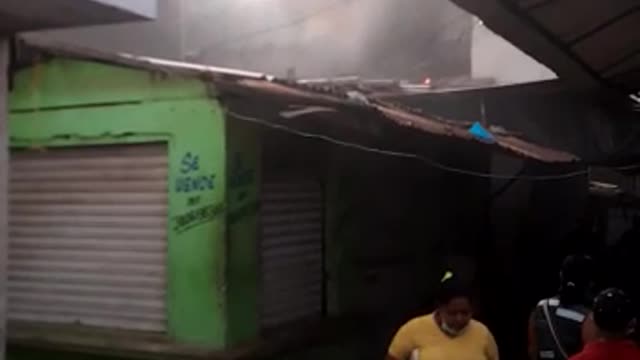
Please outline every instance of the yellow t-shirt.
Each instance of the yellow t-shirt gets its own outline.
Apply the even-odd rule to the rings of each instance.
[[[389,348],[389,355],[399,360],[409,359],[417,350],[417,359],[422,360],[499,360],[498,351],[493,335],[484,325],[479,322],[472,320],[462,333],[456,337],[450,337],[444,334],[436,323],[433,315],[416,318],[404,325],[395,336]]]

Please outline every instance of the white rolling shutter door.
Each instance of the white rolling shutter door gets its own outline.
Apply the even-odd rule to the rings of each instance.
[[[166,325],[167,188],[168,161],[166,145],[142,145],[116,146],[14,151],[11,156],[10,197],[9,304],[9,320],[72,324],[143,331],[165,332]]]
[[[262,188],[260,257],[261,265],[262,300],[261,305],[261,326],[267,329],[298,320],[320,316],[322,312],[323,294],[323,201],[321,184],[313,181],[289,181],[282,182],[266,182]]]

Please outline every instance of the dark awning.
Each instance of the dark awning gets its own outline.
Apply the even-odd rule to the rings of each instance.
[[[54,1],[28,0],[12,1],[0,0],[0,34],[7,34],[18,32],[47,29],[104,24],[110,24],[154,18],[156,14],[157,0],[140,0],[129,2],[118,0],[58,0]]]
[[[589,86],[607,85],[628,91],[640,91],[640,0],[452,0],[457,4],[481,18],[486,26],[553,70],[561,78]]]

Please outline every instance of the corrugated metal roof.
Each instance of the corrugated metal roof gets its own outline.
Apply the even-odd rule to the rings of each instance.
[[[640,0],[452,0],[457,4],[480,17],[487,26],[512,43],[553,70],[562,78],[592,85],[605,84],[629,91],[640,91]]]
[[[151,58],[126,54],[106,53],[98,51],[60,45],[40,44],[31,42],[22,48],[20,64],[25,65],[43,55],[64,57],[105,63],[135,68],[197,77],[213,83],[214,93],[225,102],[225,93],[241,94],[245,99],[257,97],[279,103],[278,111],[265,118],[269,121],[278,122],[289,120],[282,115],[286,112],[303,108],[329,108],[333,116],[341,115],[341,125],[356,132],[363,128],[344,122],[345,118],[354,123],[358,121],[355,117],[365,118],[369,123],[374,122],[406,129],[412,129],[416,132],[463,141],[476,141],[468,131],[469,122],[450,121],[414,111],[392,103],[379,101],[360,93],[345,91],[334,86],[329,87],[319,86],[309,83],[304,84],[282,80],[268,74]],[[575,162],[579,160],[575,155],[565,152],[540,146],[506,132],[495,135],[495,143],[484,145],[525,158],[533,159],[541,162],[560,163]],[[314,126],[314,131],[321,133],[326,131],[323,127]],[[306,115],[314,113],[308,111]]]
[[[476,141],[468,130],[473,123],[469,121],[455,121],[422,114],[392,103],[378,101],[370,97],[367,105],[351,102],[346,95],[333,93],[337,90],[333,88],[329,92],[325,92],[303,86],[264,80],[246,79],[235,82],[234,86],[245,88],[253,92],[261,93],[266,95],[290,97],[290,103],[311,106],[337,106],[336,112],[341,108],[347,112],[349,108],[358,107],[363,107],[371,111],[369,116],[377,118],[381,121],[391,121],[398,126],[413,129],[433,135],[468,141]],[[579,161],[575,155],[535,144],[512,134],[507,129],[493,134],[496,140],[495,144],[486,146],[494,146],[502,150],[521,157],[533,159],[544,162],[555,162],[562,163]]]

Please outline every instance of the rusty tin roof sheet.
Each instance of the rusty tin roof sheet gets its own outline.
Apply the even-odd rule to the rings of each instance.
[[[230,88],[262,96],[272,96],[280,99],[285,98],[294,103],[302,102],[309,107],[331,106],[334,112],[348,112],[355,107],[368,110],[368,114],[397,126],[433,135],[466,141],[478,141],[468,131],[470,122],[448,120],[421,113],[396,104],[367,97],[363,94],[353,94],[333,87],[329,88],[282,80],[264,73],[160,59],[121,53],[111,53],[65,45],[42,43],[37,43],[30,40],[19,47],[19,63],[25,65],[48,56],[54,56],[112,64],[151,71],[197,77],[205,81],[212,82],[217,91],[223,92]],[[496,142],[486,145],[521,157],[549,163],[569,163],[579,161],[578,157],[570,153],[537,145],[505,131],[493,134]]]

